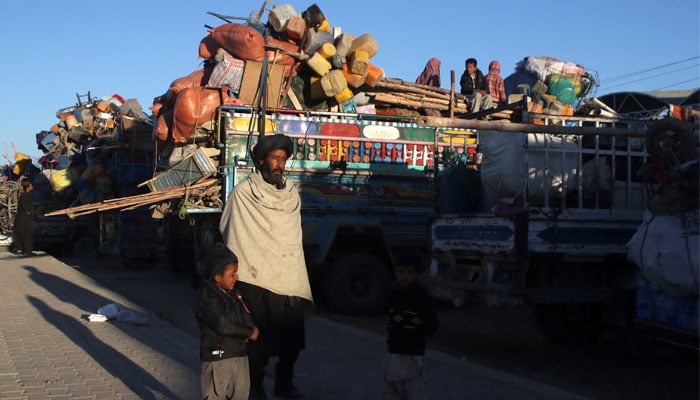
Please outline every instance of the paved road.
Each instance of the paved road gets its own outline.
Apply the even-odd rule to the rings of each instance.
[[[0,399],[198,399],[198,339],[192,314],[197,292],[181,282],[182,277],[155,269],[133,272],[125,272],[101,265],[106,260],[70,266],[47,255],[21,259],[8,253],[0,253],[0,337]],[[376,399],[380,382],[380,366],[385,346],[383,336],[361,330],[312,314],[308,319],[307,340],[310,347],[301,354],[295,373],[295,380],[308,399]],[[426,355],[427,377],[432,399],[583,399],[572,393],[490,369],[434,351]],[[118,303],[141,316],[150,315],[148,326],[127,322],[88,322],[88,316],[109,303]],[[266,387],[271,388],[272,380],[266,378]]]
[[[145,311],[120,295],[101,286],[87,276],[47,255],[27,258],[20,258],[4,252],[0,256],[0,368],[0,399],[194,399],[198,397],[197,376],[197,338],[157,318],[151,318],[148,326],[139,326],[129,323],[103,323],[89,322],[87,317],[106,304],[117,302],[135,311]]]

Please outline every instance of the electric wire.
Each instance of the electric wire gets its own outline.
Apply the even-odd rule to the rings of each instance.
[[[643,81],[662,76],[667,76],[673,73],[683,71],[691,68],[695,68],[700,67],[700,64],[695,64],[690,66],[670,71],[660,73],[652,75],[642,78],[613,85],[608,86],[608,85],[604,86],[608,89],[624,86],[629,84]],[[687,80],[692,81],[693,79]],[[603,85],[601,82],[601,86]],[[697,78],[694,79],[697,80]]]
[[[695,56],[686,59],[673,62],[658,66],[639,71],[632,72],[620,75],[601,81],[601,84],[605,84],[622,79],[623,79],[643,73],[654,71],[671,66],[698,59],[700,58],[700,56]]]
[[[694,78],[679,82],[669,85],[652,90],[654,91],[658,91],[674,87],[690,82],[694,82],[697,84],[700,80],[699,78]]]

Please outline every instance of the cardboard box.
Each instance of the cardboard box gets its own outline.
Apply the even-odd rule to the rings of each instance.
[[[259,99],[258,89],[263,66],[263,62],[246,60],[238,98],[246,105],[256,105]],[[267,96],[267,108],[279,108],[279,105],[284,82],[284,65],[276,64],[274,65],[268,64],[268,74],[266,82]]]

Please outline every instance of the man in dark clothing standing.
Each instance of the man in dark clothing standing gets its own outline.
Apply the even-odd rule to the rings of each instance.
[[[467,105],[470,113],[473,113],[493,108],[492,98],[489,92],[489,85],[484,75],[477,67],[477,61],[473,58],[468,58],[465,63],[465,70],[460,79],[461,88],[460,93],[466,96],[467,100]]]
[[[293,153],[293,144],[290,138],[282,134],[260,136],[253,152],[256,170],[245,180],[234,187],[223,210],[219,226],[226,245],[239,257],[239,273],[238,289],[250,308],[254,323],[261,330],[258,341],[248,343],[248,358],[250,369],[250,399],[268,399],[263,387],[264,369],[271,357],[276,355],[274,397],[298,399],[304,396],[293,384],[294,367],[301,350],[305,348],[305,315],[314,305],[303,252],[301,221],[301,200],[294,182],[284,176],[286,161]]]
[[[24,192],[19,197],[17,211],[14,222],[15,250],[15,255],[33,255],[33,202],[31,197],[31,193],[33,186],[28,180],[23,180],[21,184]]]

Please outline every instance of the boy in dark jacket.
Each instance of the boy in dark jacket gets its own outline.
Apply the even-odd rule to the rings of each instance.
[[[248,362],[246,354],[246,341],[258,339],[259,330],[254,325],[249,311],[241,296],[234,287],[237,280],[238,260],[234,253],[218,242],[207,254],[205,262],[205,270],[203,275],[204,285],[195,312],[201,334],[200,357],[202,362],[200,377],[202,400],[224,399],[248,400],[250,387]]]
[[[423,365],[423,357],[426,347],[426,337],[432,335],[437,331],[439,324],[436,304],[429,292],[424,289],[417,280],[417,276],[420,269],[419,259],[416,255],[404,254],[397,257],[394,272],[398,285],[390,294],[388,305],[389,312],[387,325],[388,337],[388,352],[383,365],[382,399],[426,399]]]

